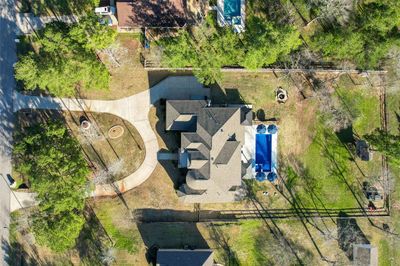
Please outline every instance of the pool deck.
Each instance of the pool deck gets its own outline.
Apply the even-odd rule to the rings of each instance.
[[[224,15],[224,0],[217,0],[217,5],[215,9],[217,12],[217,19],[218,25],[222,27],[227,26],[232,26],[235,31],[235,32],[240,33],[244,31],[245,29],[245,19],[246,15],[245,10],[245,1],[247,0],[240,0],[240,6],[241,4],[240,10],[241,24],[237,25],[232,25],[232,23],[225,20]]]
[[[255,159],[256,143],[256,129],[258,125],[254,125],[250,126],[245,126],[245,143],[242,148],[242,162],[246,163],[250,163],[252,165]],[[271,144],[272,148],[271,163],[272,172],[277,173],[277,169],[278,165],[277,161],[278,143],[277,138],[279,133],[279,129],[277,134],[272,134]],[[253,168],[249,168],[246,173],[244,177],[246,179],[255,178],[255,173]],[[268,124],[265,125],[268,126]]]

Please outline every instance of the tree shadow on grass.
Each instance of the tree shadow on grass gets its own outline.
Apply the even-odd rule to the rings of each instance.
[[[225,236],[220,228],[220,225],[210,224],[210,238],[216,243],[218,248],[222,249],[223,253],[223,258],[225,265],[236,266],[240,265],[240,263],[237,254],[231,247],[229,243],[229,237]]]
[[[352,218],[349,218],[347,214],[341,211],[339,219],[337,217],[337,227],[339,247],[344,251],[347,257],[351,260],[353,259],[353,244],[368,244],[370,243],[361,229],[358,225],[356,219]]]
[[[111,238],[108,236],[101,223],[97,217],[95,213],[88,205],[84,211],[84,215],[86,222],[83,227],[77,240],[76,250],[78,250],[79,256],[82,261],[87,261],[91,263],[91,265],[102,265],[101,256],[103,252],[108,247],[112,245]]]
[[[165,121],[166,109],[165,100],[160,100],[154,104],[156,111],[156,116],[158,120],[155,126],[155,129],[157,133],[162,139],[165,144],[166,148],[160,150],[160,152],[164,152],[177,153],[180,145],[180,132],[167,131],[165,128]],[[177,161],[170,161],[172,160],[165,161],[163,160],[159,162],[165,170],[171,179],[174,184],[174,188],[177,189],[185,182],[186,170],[177,168]]]
[[[25,249],[19,242],[15,241],[11,241],[11,243],[5,242],[7,241],[2,240],[1,247],[5,253],[5,261],[11,266],[17,265],[42,266],[51,266],[56,264],[51,262],[50,262],[39,259],[36,248],[32,246],[32,254],[29,254]]]
[[[232,104],[246,104],[245,100],[237,88],[222,88],[218,83],[211,85],[211,93],[210,97],[213,104],[219,105]]]

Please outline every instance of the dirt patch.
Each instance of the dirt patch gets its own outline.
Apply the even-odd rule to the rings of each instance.
[[[110,79],[110,85],[108,90],[100,91],[82,91],[82,97],[92,99],[106,99],[108,100],[117,99],[132,95],[145,90],[149,88],[149,81],[147,72],[143,67],[140,60],[140,55],[142,48],[140,41],[140,36],[137,34],[119,34],[117,37],[116,42],[109,48],[99,53],[99,57],[105,64],[109,70],[111,76]]]
[[[279,127],[279,151],[283,156],[294,155],[300,155],[306,151],[310,144],[311,144],[315,134],[314,128],[316,123],[316,107],[315,103],[311,100],[307,100],[302,102],[295,105],[293,112],[283,113],[280,120]]]

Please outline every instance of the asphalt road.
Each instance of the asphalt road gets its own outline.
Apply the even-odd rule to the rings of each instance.
[[[0,173],[5,177],[11,173],[12,131],[14,126],[13,122],[14,118],[12,110],[12,102],[13,92],[15,85],[15,81],[13,75],[13,65],[16,61],[15,32],[16,27],[15,22],[15,4],[13,0],[0,0]],[[10,189],[4,179],[0,175],[0,234],[1,242],[0,257],[1,255],[0,265],[7,265],[6,259],[7,255],[6,251],[9,237],[10,207]]]

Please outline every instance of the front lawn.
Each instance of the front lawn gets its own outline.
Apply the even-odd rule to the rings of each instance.
[[[133,125],[126,121],[116,116],[106,113],[97,113],[71,112],[65,114],[65,120],[72,132],[78,139],[81,144],[84,153],[97,174],[105,170],[112,171],[112,178],[114,181],[122,179],[134,172],[139,168],[143,161],[145,156],[145,148],[142,138]],[[85,116],[92,122],[92,128],[87,132],[80,127],[80,119]],[[120,126],[123,130],[123,134],[119,137],[114,139],[109,136],[110,129],[116,126]]]
[[[82,148],[83,154],[90,166],[95,176],[103,176],[97,180],[102,181],[107,183],[124,178],[138,169],[144,160],[145,154],[145,150],[143,141],[140,135],[134,127],[128,122],[114,115],[103,113],[66,112],[62,113],[52,110],[31,110],[27,111],[18,111],[17,116],[18,126],[23,129],[35,123],[45,123],[52,119],[57,119],[65,122],[71,132],[78,140]],[[123,134],[119,137],[115,139],[109,137],[109,129],[115,126],[120,126],[123,130]],[[91,122],[91,126],[89,130],[83,130],[80,125],[81,121],[84,117]],[[18,182],[28,181],[14,171],[16,178]]]

